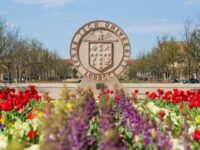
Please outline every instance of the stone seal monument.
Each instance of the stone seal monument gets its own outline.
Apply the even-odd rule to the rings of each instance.
[[[72,40],[70,48],[70,52],[72,61],[77,70],[84,76],[79,86],[83,88],[90,86],[96,94],[102,90],[105,87],[113,89],[114,87],[118,87],[122,88],[122,87],[117,78],[121,74],[123,70],[127,68],[127,64],[130,57],[131,52],[131,48],[129,40],[126,34],[120,27],[113,23],[108,21],[99,20],[93,21],[86,24],[79,29],[75,34]]]

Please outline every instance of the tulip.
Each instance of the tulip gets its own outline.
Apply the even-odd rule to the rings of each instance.
[[[138,92],[138,89],[135,89],[134,92],[136,94],[138,94],[139,90]]]
[[[195,118],[195,123],[198,124],[200,123],[200,116],[196,117]]]
[[[164,118],[166,114],[165,111],[162,110],[157,113],[159,119],[162,120],[164,119],[162,118]]]
[[[179,106],[180,111],[181,109],[182,111],[184,107],[181,103]]]
[[[194,140],[199,141],[200,141],[200,130],[195,130],[195,131],[192,136],[193,136]]]
[[[27,119],[28,119],[32,120],[34,117],[35,116],[31,113],[27,115]]]
[[[110,90],[110,94],[113,94],[113,92],[114,91]]]
[[[118,101],[119,101],[121,97],[118,95],[117,95],[113,98]]]
[[[148,96],[150,92],[148,90],[147,92],[146,90],[145,95]]]
[[[30,130],[27,134],[27,135],[30,139],[35,138],[37,134],[36,131],[32,130]]]

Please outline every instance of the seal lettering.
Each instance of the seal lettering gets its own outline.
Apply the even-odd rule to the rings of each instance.
[[[94,80],[107,80],[118,76],[127,66],[127,62],[130,56],[131,49],[128,38],[126,34],[120,27],[113,23],[108,21],[97,20],[97,21],[90,22],[83,26],[77,31],[72,40],[70,48],[71,54],[71,58],[74,65],[81,74],[82,72],[84,77],[90,78]]]

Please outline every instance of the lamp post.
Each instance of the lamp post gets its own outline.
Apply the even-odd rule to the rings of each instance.
[[[6,63],[5,67],[7,68],[8,74],[8,79],[7,83],[10,83],[10,68],[9,67],[11,63],[11,60],[7,59],[5,59],[5,65]]]
[[[188,61],[188,73],[189,83],[190,81],[190,77],[191,71],[190,67],[191,63],[190,58]]]
[[[190,82],[190,78],[191,70],[190,65],[191,67],[191,60],[187,58],[185,58],[186,63],[187,61],[188,69],[188,82]]]

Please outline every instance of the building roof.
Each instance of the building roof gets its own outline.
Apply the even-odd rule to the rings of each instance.
[[[67,64],[71,65],[72,64],[72,60],[70,59],[64,59],[64,60],[66,63]]]
[[[133,64],[139,61],[139,59],[129,59],[128,62],[128,64]]]

